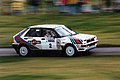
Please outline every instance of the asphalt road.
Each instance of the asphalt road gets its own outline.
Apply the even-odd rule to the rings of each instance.
[[[102,55],[100,56],[109,55],[120,55],[120,47],[109,47],[111,48],[107,47],[109,48],[105,47],[107,48],[103,47],[105,48],[96,48],[90,51],[91,55],[95,56],[99,56]],[[13,48],[0,48],[0,56],[19,56]]]

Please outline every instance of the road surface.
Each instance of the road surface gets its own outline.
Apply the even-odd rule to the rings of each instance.
[[[120,55],[120,47],[114,47],[106,48],[108,47],[104,48],[106,47],[102,48],[96,48],[90,51],[91,52],[91,56],[92,55],[98,56],[96,55],[100,56],[98,55],[104,55],[102,56],[107,55]],[[19,56],[13,48],[0,48],[0,56]]]

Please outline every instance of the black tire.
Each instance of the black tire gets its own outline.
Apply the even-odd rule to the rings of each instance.
[[[30,51],[28,47],[24,46],[20,46],[18,51],[19,55],[23,57],[30,56]]]
[[[76,56],[77,55],[77,51],[75,47],[71,45],[69,45],[65,47],[64,52],[65,56],[72,57],[72,56]]]

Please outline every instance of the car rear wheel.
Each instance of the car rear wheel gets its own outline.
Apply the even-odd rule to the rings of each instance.
[[[29,56],[29,51],[30,53],[29,49],[25,46],[21,46],[19,49],[19,55],[25,57],[25,56]]]
[[[67,46],[65,49],[65,55],[69,57],[74,56],[75,56],[77,51],[76,50],[73,46]]]

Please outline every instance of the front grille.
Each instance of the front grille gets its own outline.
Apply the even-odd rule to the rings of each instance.
[[[94,41],[94,38],[92,38],[91,41]]]
[[[88,41],[87,39],[87,43],[91,42],[90,38]]]
[[[94,41],[94,38],[90,39],[89,40],[88,38],[87,43]]]

